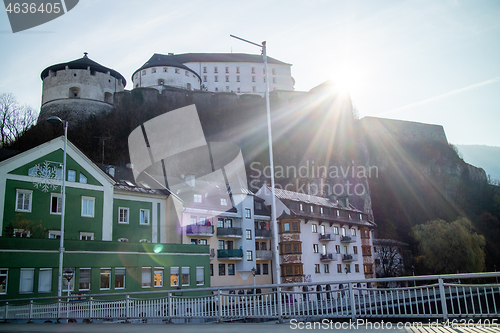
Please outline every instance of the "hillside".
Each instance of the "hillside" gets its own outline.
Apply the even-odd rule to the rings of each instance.
[[[455,145],[466,162],[473,165],[481,168],[485,170],[486,174],[490,177],[492,183],[496,183],[500,182],[500,147],[489,146],[483,145]]]

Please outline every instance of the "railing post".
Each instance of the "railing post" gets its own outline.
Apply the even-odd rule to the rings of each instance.
[[[4,320],[5,322],[8,318],[8,306],[9,302],[5,302],[4,315]]]
[[[130,297],[128,293],[126,296],[125,303],[126,301],[125,307],[126,305],[126,323],[128,323],[130,322],[129,318],[130,320]]]
[[[33,323],[32,319],[33,315],[33,299],[30,299],[29,308],[29,319],[28,323]]]
[[[277,288],[278,306],[278,321],[279,323],[283,323],[283,315],[281,291],[281,287],[278,285],[277,284]]]
[[[441,278],[438,279],[441,303],[443,315],[443,319],[445,322],[449,319],[448,318],[446,295],[444,287],[443,279]]]
[[[171,292],[168,292],[168,322],[171,323],[172,321],[173,308],[172,301]]]
[[[222,321],[222,303],[221,292],[220,288],[218,288],[217,293],[217,300],[218,316],[217,320],[220,324]]]
[[[59,324],[61,317],[61,299],[62,298],[58,297],[57,310],[57,321]]]
[[[356,320],[356,308],[354,296],[352,284],[352,282],[349,282],[348,284],[351,309],[351,318],[353,322]]]

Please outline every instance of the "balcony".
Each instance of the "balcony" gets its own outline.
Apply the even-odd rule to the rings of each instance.
[[[218,237],[237,238],[241,238],[242,236],[242,230],[241,228],[231,227],[233,228],[228,228],[218,227],[217,230],[217,235]]]
[[[335,241],[336,239],[335,235],[333,234],[320,234],[319,236],[319,240],[322,241]]]
[[[356,242],[356,236],[341,236],[341,242],[346,243],[351,243]]]
[[[272,260],[272,251],[270,250],[256,250],[256,260]]]
[[[268,239],[272,238],[272,234],[271,230],[259,229],[255,229],[255,238],[258,239]]]
[[[346,262],[357,261],[358,259],[358,255],[356,254],[344,254],[342,257],[342,261]]]
[[[186,228],[186,235],[189,236],[206,236],[210,237],[213,236],[214,231],[214,227],[210,225],[188,225]]]
[[[337,254],[331,253],[327,253],[325,254],[321,254],[320,257],[320,261],[336,261],[337,259]]]
[[[221,249],[217,250],[217,258],[220,260],[242,260],[243,256],[243,250],[241,249]]]

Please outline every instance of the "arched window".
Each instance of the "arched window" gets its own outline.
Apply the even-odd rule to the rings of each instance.
[[[69,89],[69,98],[79,98],[80,96],[80,88],[78,87],[72,87],[70,88]]]

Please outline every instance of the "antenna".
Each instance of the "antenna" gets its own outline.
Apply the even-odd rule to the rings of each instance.
[[[102,162],[100,163],[104,164],[105,148],[105,140],[110,139],[110,137],[95,137],[93,138],[97,138],[101,140],[102,140]]]

